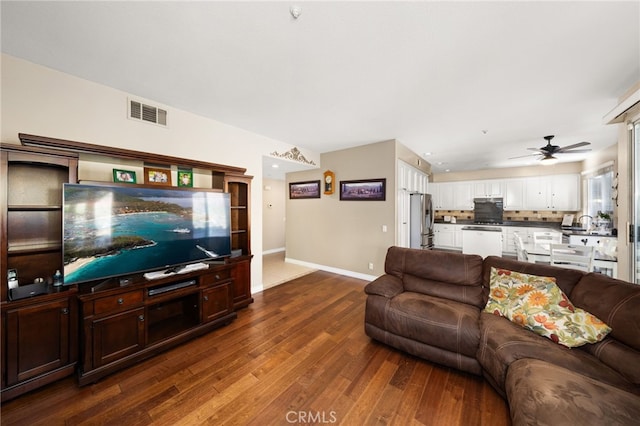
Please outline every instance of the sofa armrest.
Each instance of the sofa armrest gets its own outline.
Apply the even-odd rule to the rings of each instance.
[[[382,296],[388,298],[392,298],[404,291],[403,282],[397,277],[389,274],[385,274],[366,285],[364,289],[366,294]]]

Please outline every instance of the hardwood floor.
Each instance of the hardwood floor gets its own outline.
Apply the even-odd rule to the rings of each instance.
[[[1,425],[73,425],[82,424],[149,425],[195,425],[200,424],[237,425],[338,424],[344,425],[379,424],[452,425],[510,425],[508,409],[503,399],[481,378],[427,362],[375,342],[364,334],[364,281],[319,271],[254,295],[255,303],[240,311],[238,319],[229,325],[85,387],[78,388],[74,378],[68,378],[3,404],[1,411]]]

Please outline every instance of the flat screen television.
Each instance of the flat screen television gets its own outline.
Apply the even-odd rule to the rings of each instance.
[[[184,265],[228,257],[231,253],[230,199],[228,193],[186,188],[158,188],[136,185],[65,184],[63,190],[63,251],[64,269],[63,280],[65,285],[123,277],[139,273],[173,268],[177,270]]]

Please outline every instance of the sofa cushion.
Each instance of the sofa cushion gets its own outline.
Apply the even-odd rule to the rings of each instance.
[[[503,316],[526,329],[568,347],[575,347],[600,341],[612,330],[596,317],[582,309],[574,307],[567,297],[556,284],[554,277],[544,277],[491,267],[491,271],[489,300],[484,311]]]
[[[640,418],[640,396],[625,391],[550,363],[533,359],[523,359],[513,363],[509,369],[506,381],[506,391],[513,425],[536,425],[569,426],[594,424],[605,425],[637,425]]]
[[[371,295],[379,295],[387,298],[391,298],[400,293],[404,290],[402,281],[398,277],[386,274],[377,278],[373,281],[367,284],[364,289],[366,294]]]
[[[526,330],[506,319],[486,312],[481,312],[480,319],[480,326],[481,338],[477,357],[485,372],[491,378],[491,382],[500,389],[504,389],[507,370],[512,363],[520,359],[529,358],[543,360],[577,372],[633,393],[638,392],[638,388],[627,380],[620,373],[604,364],[595,357],[583,350],[569,348],[555,343],[548,339]]]
[[[494,256],[490,256],[484,259],[483,270],[483,285],[485,289],[485,304],[488,298],[489,282],[492,267],[514,271],[533,275],[555,277],[557,286],[566,294],[571,298],[573,288],[585,274],[585,272],[571,269],[557,267],[546,264],[542,264],[523,262],[512,259]],[[587,308],[583,307],[585,309],[600,317],[603,321],[607,322],[605,318],[601,318],[598,314],[591,311]]]
[[[479,308],[467,304],[419,293],[406,291],[392,299],[387,308],[385,329],[392,333],[449,351],[472,357],[477,353],[480,334],[479,329]]]
[[[385,264],[385,272],[402,280],[405,291],[416,292],[473,305],[481,309],[486,303],[483,293],[482,284],[482,268],[483,262],[481,256],[430,250],[428,251],[416,249],[394,247],[388,249]]]
[[[584,350],[597,358],[606,365],[612,368],[620,373],[630,382],[636,385],[640,390],[640,352],[622,343],[615,339],[607,337],[602,341],[595,344],[585,345],[579,348]]]
[[[595,273],[591,273],[584,276],[577,284],[570,295],[571,299],[575,306],[585,309],[600,318],[612,328],[611,337],[640,352],[640,285],[632,284]]]

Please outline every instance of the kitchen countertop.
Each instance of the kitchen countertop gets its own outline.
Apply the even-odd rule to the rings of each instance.
[[[502,232],[502,231],[501,227],[489,226],[467,225],[462,228],[463,231],[467,230],[474,231],[495,232]]]
[[[485,226],[503,226],[526,227],[541,227],[553,229],[561,230],[561,222],[534,221],[505,221],[500,224],[478,224],[471,220],[462,220],[458,219],[456,223],[446,222],[442,220],[436,220],[435,223],[438,224],[470,225]]]
[[[560,222],[536,221],[505,221],[500,224],[478,224],[471,220],[457,220],[456,223],[446,222],[442,220],[436,220],[435,224],[445,224],[462,225],[466,227],[471,226],[476,226],[479,228],[496,227],[500,226],[513,227],[526,227],[547,228],[560,231],[567,236],[573,235],[596,236],[618,238],[609,234],[603,234],[595,232],[588,232],[582,228],[576,227],[566,228],[562,228]]]

